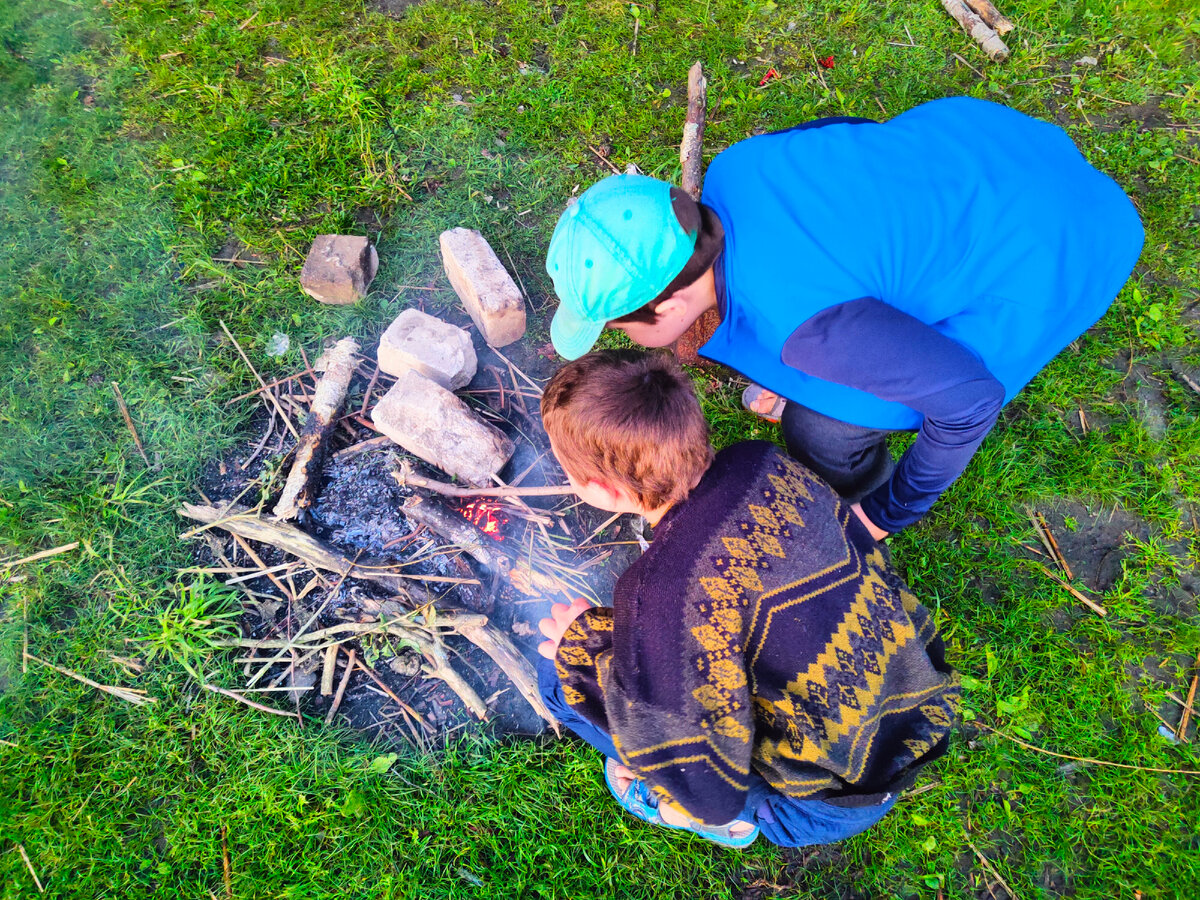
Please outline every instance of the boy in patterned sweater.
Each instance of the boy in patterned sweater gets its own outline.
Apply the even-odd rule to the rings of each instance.
[[[604,510],[642,514],[656,528],[652,545],[617,582],[611,608],[558,604],[542,625],[541,693],[562,723],[605,754],[605,780],[623,808],[648,822],[695,832],[724,846],[745,847],[760,833],[784,847],[829,843],[863,831],[884,816],[925,765],[945,752],[960,692],[930,614],[915,599],[849,505],[816,476],[771,444],[747,441],[713,454],[699,403],[686,376],[668,356],[601,350],[563,366],[545,389],[541,413],[555,453],[581,499]]]

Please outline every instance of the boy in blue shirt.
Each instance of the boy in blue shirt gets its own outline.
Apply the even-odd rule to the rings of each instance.
[[[717,310],[722,322],[700,353],[739,371],[766,390],[752,408],[763,414],[779,395],[784,435],[790,452],[846,497],[876,540],[917,521],[961,473],[1007,402],[1056,354],[1100,318],[1129,275],[1142,247],[1143,233],[1135,208],[1118,186],[1086,161],[1061,129],[1001,106],[966,97],[929,102],[882,124],[860,119],[830,119],[746,140],[717,155],[709,167],[700,204],[663,182],[639,176],[611,176],[590,189],[560,217],[546,264],[560,301],[550,332],[557,350],[570,360],[588,351],[605,326],[621,329],[644,346],[668,346],[708,309]],[[885,443],[889,432],[917,430],[917,439],[895,466]]]

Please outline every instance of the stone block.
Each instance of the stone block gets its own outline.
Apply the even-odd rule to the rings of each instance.
[[[445,271],[454,289],[487,343],[500,348],[519,339],[525,334],[526,318],[524,302],[521,292],[488,243],[478,231],[458,228],[442,232],[440,245]]]
[[[314,241],[303,266],[300,281],[303,291],[323,303],[343,305],[352,304],[364,296],[378,269],[378,257],[375,249],[365,237],[342,235],[318,235]]]
[[[414,308],[409,308],[400,313],[383,334],[378,347],[377,358],[380,370],[397,377],[411,370],[416,371],[451,391],[466,386],[476,374],[477,358],[470,335],[464,330]]]
[[[457,396],[418,372],[411,369],[402,375],[372,410],[374,425],[384,434],[411,453],[474,486],[483,486],[491,483],[491,476],[501,470],[513,453],[513,443],[496,428],[484,422]]]

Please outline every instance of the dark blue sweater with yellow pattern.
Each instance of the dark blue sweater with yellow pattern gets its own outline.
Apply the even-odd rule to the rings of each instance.
[[[612,608],[589,610],[568,628],[555,658],[567,700],[580,714],[610,732],[622,760],[660,795],[706,823],[728,822],[742,810],[752,770],[782,794],[844,803],[869,802],[911,784],[918,769],[944,751],[960,692],[929,613],[916,601],[844,501],[806,469],[770,444],[752,441],[723,450],[691,495],[662,518],[650,549],[618,580]]]

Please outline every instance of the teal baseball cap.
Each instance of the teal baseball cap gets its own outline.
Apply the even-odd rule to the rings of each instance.
[[[560,302],[551,323],[551,340],[558,354],[574,360],[590,350],[608,322],[632,312],[658,296],[683,269],[693,254],[697,236],[684,231],[672,207],[671,184],[642,175],[613,175],[592,186],[562,213],[552,236],[545,265]]]

